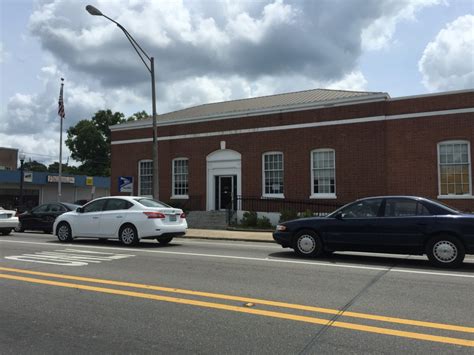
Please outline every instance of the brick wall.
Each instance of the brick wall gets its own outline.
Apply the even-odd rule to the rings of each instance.
[[[178,157],[189,157],[189,195],[202,198],[202,210],[206,206],[206,156],[220,148],[220,142],[225,140],[227,149],[234,150],[242,154],[242,196],[262,196],[262,154],[269,151],[279,151],[284,153],[284,193],[286,198],[309,199],[311,192],[310,152],[314,149],[329,148],[336,150],[336,190],[337,200],[332,202],[345,203],[361,197],[390,194],[418,195],[433,198],[438,196],[437,144],[444,140],[462,139],[470,141],[472,151],[474,143],[474,117],[471,113],[361,123],[275,131],[162,141],[158,142],[160,174],[160,199],[167,201],[171,195],[171,160]],[[158,127],[158,137],[197,133],[218,132],[240,129],[377,116],[459,109],[474,106],[473,92],[414,98],[336,107],[190,124]],[[151,158],[152,143],[144,143],[112,145],[112,195],[118,191],[117,176],[134,176],[134,192],[138,192],[138,160]],[[152,137],[152,128],[112,132],[112,141]],[[442,201],[459,208],[474,210],[474,200],[450,200]]]

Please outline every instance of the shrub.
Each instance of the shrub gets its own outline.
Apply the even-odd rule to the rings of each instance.
[[[289,220],[296,219],[298,218],[298,214],[297,211],[289,209],[287,210],[282,210],[280,213],[280,217],[279,222],[284,222]]]
[[[309,209],[306,210],[300,214],[300,217],[303,218],[312,217],[314,216],[313,212]]]
[[[242,225],[248,227],[256,227],[258,218],[257,216],[257,212],[244,212],[241,222]]]
[[[269,228],[268,229],[273,227],[270,221],[266,216],[263,216],[257,219],[257,227],[260,228],[265,229]]]

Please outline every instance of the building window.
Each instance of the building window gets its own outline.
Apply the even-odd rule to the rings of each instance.
[[[138,186],[140,196],[152,196],[152,187],[153,181],[152,183],[153,173],[153,164],[152,160],[140,160],[139,163],[139,188]]]
[[[312,185],[311,198],[336,198],[335,189],[335,151],[332,149],[319,149],[311,152],[311,177]]]
[[[278,197],[283,198],[283,181],[284,170],[283,157],[283,153],[279,152],[270,152],[263,154],[263,197]]]
[[[172,192],[173,198],[188,198],[188,159],[184,158],[178,158],[173,160],[172,171],[173,174],[172,179]]]
[[[471,196],[471,172],[470,145],[468,141],[446,141],[438,144],[439,181],[439,188],[440,196],[454,197],[461,196]]]

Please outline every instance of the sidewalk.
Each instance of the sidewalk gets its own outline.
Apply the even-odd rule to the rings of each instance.
[[[184,238],[214,239],[217,240],[233,240],[244,241],[267,242],[274,242],[272,235],[272,232],[265,232],[243,231],[220,230],[200,229],[188,229]]]

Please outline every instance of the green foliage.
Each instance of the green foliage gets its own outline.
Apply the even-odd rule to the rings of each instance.
[[[286,210],[282,210],[280,213],[280,217],[279,222],[284,222],[290,220],[296,219],[298,218],[298,214],[296,210],[288,209]]]
[[[149,118],[150,117],[147,113],[146,111],[140,111],[135,113],[129,117],[128,117],[126,121],[128,122],[131,121],[135,121]]]
[[[256,227],[257,225],[257,218],[258,220],[257,212],[244,212],[243,217],[241,221],[241,224],[246,227]]]
[[[257,219],[257,228],[265,229],[269,229],[272,228],[272,225],[270,221],[266,216],[263,216]]]
[[[266,216],[258,217],[258,216],[257,212],[244,212],[243,217],[241,221],[241,225],[244,227],[248,227],[262,229],[269,229],[273,227],[270,221]]]
[[[45,165],[34,160],[35,161],[30,161],[23,164],[23,167],[24,171],[37,172],[44,172],[48,171],[47,167]]]
[[[73,159],[83,164],[77,169],[85,175],[98,176],[110,176],[111,146],[111,135],[110,126],[130,121],[148,118],[148,114],[144,111],[135,113],[126,120],[124,114],[119,112],[112,113],[110,109],[106,110],[101,110],[95,113],[91,120],[81,120],[75,126],[71,126],[67,131],[67,135],[66,144],[70,151]]]
[[[313,212],[309,209],[306,210],[302,213],[300,215],[301,218],[313,217]]]

